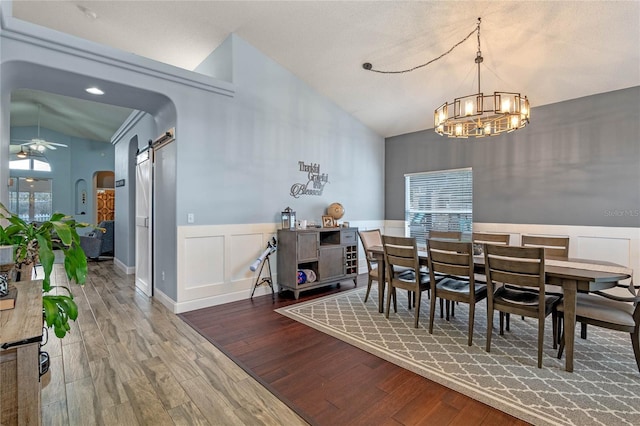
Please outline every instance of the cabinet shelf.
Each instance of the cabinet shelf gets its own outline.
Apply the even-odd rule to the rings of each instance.
[[[300,291],[339,283],[346,280],[353,280],[355,285],[357,280],[358,251],[357,242],[357,228],[325,228],[321,229],[293,230],[278,230],[278,254],[277,258],[278,270],[277,279],[279,288],[292,290],[296,299],[298,299]],[[315,276],[306,281],[298,282],[298,270],[311,270]]]

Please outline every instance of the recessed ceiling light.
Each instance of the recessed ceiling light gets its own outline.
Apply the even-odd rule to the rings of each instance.
[[[87,92],[94,95],[103,95],[104,93],[105,92],[96,87],[90,87],[85,89],[86,91]]]

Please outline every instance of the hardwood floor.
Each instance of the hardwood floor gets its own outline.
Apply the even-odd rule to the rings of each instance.
[[[290,293],[282,293],[273,303],[269,295],[181,314],[184,318],[245,370],[270,389],[311,424],[326,425],[525,425],[526,423],[350,345],[276,313],[274,309],[297,302]],[[333,287],[302,293],[299,301],[354,288],[346,282],[341,288]],[[359,285],[366,285],[366,274],[359,278]]]
[[[51,369],[42,379],[42,425],[303,425],[307,423],[183,321],[160,304],[135,291],[133,277],[125,275],[114,268],[111,261],[90,262],[87,283],[83,288],[73,285],[72,289],[79,308],[79,319],[71,324],[71,333],[60,341],[51,331],[48,343],[43,347],[51,356]],[[54,265],[54,284],[67,285],[67,279],[62,265]]]
[[[307,422],[319,425],[437,424],[522,425],[521,421],[278,314],[272,309],[296,302],[290,294],[277,295],[275,304],[268,295],[188,313],[183,316],[204,330],[216,347],[160,304],[134,290],[134,278],[115,269],[111,261],[90,262],[87,284],[83,288],[72,286],[79,309],[78,321],[72,324],[71,333],[61,340],[50,334],[48,343],[42,348],[51,354],[51,371],[43,377],[42,408],[43,425],[303,425]],[[345,284],[342,289],[332,288],[302,294],[301,301],[353,287]],[[62,265],[55,265],[53,281],[58,285],[68,285]],[[295,407],[302,418],[288,407]],[[243,367],[236,365],[225,353]]]

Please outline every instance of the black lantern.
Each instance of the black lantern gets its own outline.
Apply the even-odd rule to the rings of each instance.
[[[296,225],[296,212],[294,211],[289,207],[287,207],[282,213],[282,229],[288,229],[290,230],[295,229]]]

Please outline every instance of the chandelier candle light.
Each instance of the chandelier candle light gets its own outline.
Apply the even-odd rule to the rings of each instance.
[[[480,65],[483,61],[480,45],[480,30],[481,18],[478,18],[477,29],[477,35],[478,49],[475,60],[478,74],[478,93],[454,99],[452,103],[446,102],[435,110],[434,119],[435,130],[437,134],[460,138],[475,137],[481,137],[514,131],[525,126],[529,123],[530,113],[529,103],[526,96],[522,97],[520,93],[500,92],[495,92],[491,95],[484,95],[481,90]]]
[[[442,58],[468,39],[473,33],[477,33],[478,50],[475,59],[477,65],[478,83],[478,93],[454,99],[453,102],[446,102],[436,109],[434,113],[434,129],[437,134],[455,138],[460,138],[492,136],[513,131],[526,126],[529,122],[530,116],[529,100],[519,93],[503,92],[495,92],[491,95],[484,95],[481,89],[481,76],[480,66],[483,61],[480,43],[480,30],[481,18],[478,18],[477,27],[463,39],[446,52],[426,63],[406,70],[396,71],[384,71],[373,69],[371,63],[363,63],[363,69],[379,73],[396,74],[409,72],[425,66]]]

